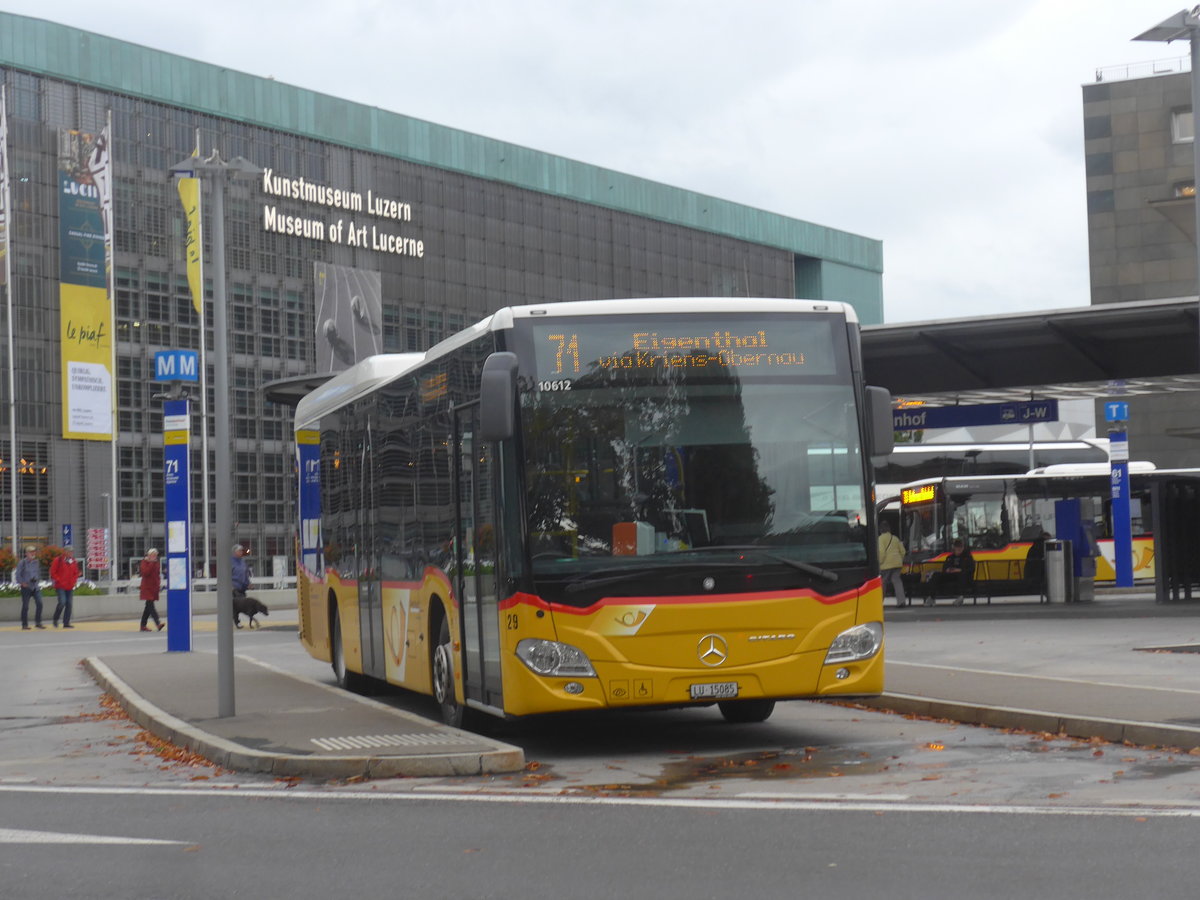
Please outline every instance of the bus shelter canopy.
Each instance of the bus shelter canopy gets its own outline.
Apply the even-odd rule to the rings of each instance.
[[[1008,402],[1036,397],[1065,399],[1113,394],[1139,394],[1200,389],[1200,335],[1196,300],[1186,299],[1099,305],[1033,313],[871,326],[861,329],[866,382],[888,388],[894,396],[937,403],[952,400],[971,403]]]

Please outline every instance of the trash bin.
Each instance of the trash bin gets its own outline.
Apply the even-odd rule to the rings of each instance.
[[[1073,603],[1075,582],[1072,542],[1063,540],[1050,540],[1046,542],[1045,559],[1045,571],[1047,598],[1050,603]]]

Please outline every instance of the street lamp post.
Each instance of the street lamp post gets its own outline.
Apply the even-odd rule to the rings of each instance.
[[[1197,101],[1200,97],[1200,5],[1189,10],[1182,10],[1133,39],[1137,41],[1169,42],[1186,38],[1190,43],[1193,138],[1193,179],[1197,257],[1198,312],[1200,310],[1200,194],[1195,193],[1200,190],[1200,154],[1197,150],[1197,127],[1200,123],[1200,113],[1197,109]]]
[[[227,554],[233,543],[233,518],[231,444],[229,429],[228,337],[226,291],[224,202],[227,184],[240,178],[252,179],[261,174],[261,169],[240,156],[226,161],[214,150],[209,158],[189,157],[171,167],[172,174],[200,177],[213,182],[213,295],[214,329],[213,357],[214,373],[214,416],[216,525],[215,538],[217,547],[218,715],[225,718],[235,715],[232,593],[232,572],[227,555],[222,557],[220,548],[224,545]]]

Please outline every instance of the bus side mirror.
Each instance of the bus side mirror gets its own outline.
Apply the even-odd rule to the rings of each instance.
[[[501,441],[512,437],[515,431],[515,415],[518,362],[516,354],[509,352],[493,352],[485,361],[482,370],[480,392],[479,437],[486,441]]]
[[[894,451],[894,438],[893,403],[891,394],[886,388],[874,386],[866,386],[866,395],[868,419],[870,431],[870,455],[876,458],[885,457]]]

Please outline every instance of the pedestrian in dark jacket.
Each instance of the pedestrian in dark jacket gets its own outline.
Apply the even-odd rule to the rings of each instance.
[[[975,562],[969,550],[966,549],[964,543],[960,538],[953,542],[951,554],[947,558],[943,567],[943,573],[947,585],[957,589],[958,595],[954,601],[954,605],[962,605],[964,601],[964,593],[972,587]]]
[[[78,583],[80,575],[79,565],[70,546],[66,546],[62,555],[55,557],[50,566],[50,578],[57,592],[57,603],[53,620],[54,627],[58,627],[60,618],[65,629],[73,628],[71,621],[73,602],[73,592]]]
[[[160,619],[155,605],[161,589],[161,569],[156,548],[149,548],[140,564],[141,585],[140,590],[140,597],[144,602],[144,609],[141,617],[140,630],[146,632],[151,630],[148,626],[149,619],[153,619],[157,629],[161,630],[164,626]]]
[[[248,553],[245,547],[239,543],[232,547],[232,588],[235,596],[240,595],[244,596],[251,586],[252,570],[247,557]]]
[[[30,546],[25,547],[25,556],[18,564],[14,572],[14,579],[20,587],[22,600],[21,611],[21,621],[23,630],[29,630],[28,608],[31,597],[35,602],[35,616],[36,628],[45,629],[42,622],[43,604],[40,588],[41,572],[39,563],[36,557],[36,547]]]

